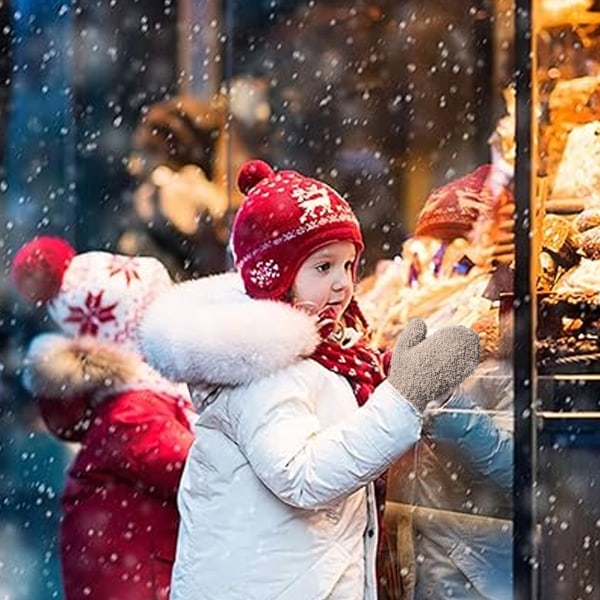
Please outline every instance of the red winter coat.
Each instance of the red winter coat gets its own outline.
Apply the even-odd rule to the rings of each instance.
[[[27,367],[30,386],[38,399],[42,415],[50,430],[61,439],[80,442],[81,446],[70,469],[63,494],[64,519],[60,531],[61,559],[66,600],[167,600],[179,521],[176,505],[176,493],[184,462],[193,438],[188,418],[191,404],[173,392],[167,393],[168,385],[155,379],[143,389],[143,379],[147,372],[146,365],[128,364],[116,354],[98,361],[98,347],[82,354],[78,342],[53,335],[32,346]],[[90,363],[102,366],[98,382],[119,381],[111,387],[90,385]],[[73,376],[72,362],[84,367]]]

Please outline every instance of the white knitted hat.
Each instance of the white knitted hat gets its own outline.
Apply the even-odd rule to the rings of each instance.
[[[45,305],[50,316],[67,336],[89,335],[104,341],[114,342],[129,350],[138,351],[137,329],[145,309],[158,295],[171,287],[172,282],[166,269],[161,262],[152,257],[133,257],[97,251],[76,254],[66,241],[59,238],[45,236],[36,238],[21,248],[14,258],[11,274],[18,290],[30,301]]]

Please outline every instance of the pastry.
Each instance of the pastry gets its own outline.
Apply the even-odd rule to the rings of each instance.
[[[568,135],[566,146],[558,167],[549,200],[562,200],[571,203],[579,199],[583,204],[583,208],[600,207],[600,121],[596,121],[576,126]],[[546,209],[549,213],[554,205],[546,205]]]
[[[539,292],[550,292],[553,288],[558,271],[558,266],[551,254],[543,250],[540,255],[539,274],[536,287]]]
[[[591,209],[585,210],[578,215],[574,221],[574,225],[579,232],[583,232],[589,229],[600,226],[600,207],[595,209]]]
[[[581,250],[587,258],[596,260],[600,259],[600,226],[586,230],[579,235],[580,245]],[[600,263],[598,263],[596,268],[600,269]]]
[[[577,232],[567,219],[554,215],[545,215],[542,225],[542,248],[553,255],[560,264],[568,266],[575,264],[578,260],[577,250],[578,244],[578,239]]]
[[[582,198],[565,198],[563,199],[550,199],[545,204],[545,209],[547,213],[552,213],[560,215],[568,215],[577,214],[584,210],[585,204],[585,200]]]
[[[565,296],[583,295],[589,303],[600,303],[600,263],[594,260],[583,258],[578,265],[570,269],[560,277],[556,283],[553,291],[557,294]]]

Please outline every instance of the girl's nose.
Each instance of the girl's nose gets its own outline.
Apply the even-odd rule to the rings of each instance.
[[[351,283],[351,277],[347,272],[343,271],[343,272],[337,274],[335,278],[332,286],[335,291],[340,291],[348,287]]]

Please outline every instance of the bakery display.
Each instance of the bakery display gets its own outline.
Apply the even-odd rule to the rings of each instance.
[[[510,291],[512,284],[512,271],[509,266],[514,256],[514,200],[508,188],[493,185],[499,181],[494,165],[486,164],[432,192],[426,201],[418,219],[414,235],[405,242],[395,260],[382,262],[374,274],[360,283],[357,293],[362,307],[371,325],[375,344],[384,349],[390,348],[410,318],[419,317],[425,319],[431,331],[454,323],[472,327],[480,334],[484,358],[500,356],[499,313],[500,293]]]
[[[535,158],[531,226],[535,260],[532,271],[537,292],[537,362],[540,373],[600,372],[600,60],[600,48],[591,29],[600,27],[600,13],[592,11],[592,0],[539,0],[536,7],[539,17],[537,103],[532,108],[533,122],[537,123],[537,154]],[[515,208],[512,186],[516,156],[515,145],[515,92],[510,86],[502,90],[506,110],[489,138],[491,161],[432,191],[419,212],[413,236],[404,243],[395,260],[381,263],[376,273],[359,285],[358,293],[366,314],[372,325],[374,342],[388,349],[411,317],[423,317],[431,329],[454,324],[464,324],[479,332],[484,358],[506,357],[513,349],[512,329]]]
[[[541,22],[545,29],[540,35],[539,49],[555,48],[555,53],[539,54],[538,89],[545,118],[540,121],[538,131],[540,153],[537,162],[538,171],[546,178],[545,194],[537,193],[534,200],[541,216],[537,272],[538,325],[536,335],[537,363],[540,374],[596,372],[600,369],[600,297],[598,293],[600,278],[600,80],[596,57],[598,48],[594,35],[590,35],[599,20],[599,13],[591,11],[592,2],[553,2],[541,0]],[[564,44],[566,39],[575,40],[568,48]]]

